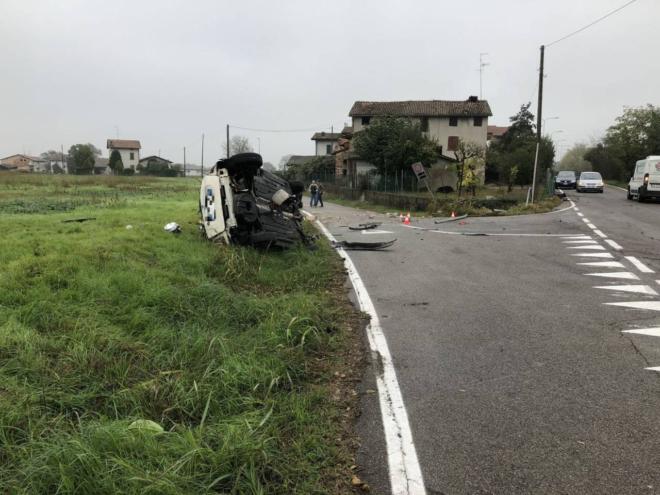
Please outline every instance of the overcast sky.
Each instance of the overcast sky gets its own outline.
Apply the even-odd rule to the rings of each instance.
[[[178,162],[183,161],[183,147],[187,145],[189,162],[200,163],[201,133],[205,133],[205,165],[221,157],[226,125],[263,129],[341,129],[354,100],[463,99],[479,93],[479,53],[487,52],[482,88],[494,114],[489,123],[505,125],[523,102],[532,101],[535,114],[539,45],[550,43],[626,2],[622,0],[568,0],[358,1],[192,1],[1,0],[0,9],[0,157],[22,152],[33,154],[89,141],[104,151],[107,138],[140,139],[143,157],[154,153]],[[544,116],[561,118],[547,121],[547,129],[563,146],[599,138],[624,107],[660,103],[660,66],[657,62],[660,45],[660,1],[639,0],[617,14],[546,51]],[[231,129],[232,134],[246,135],[267,160],[277,164],[284,154],[314,154],[311,132],[272,133]]]

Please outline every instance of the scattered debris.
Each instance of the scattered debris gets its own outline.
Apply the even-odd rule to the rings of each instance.
[[[351,483],[354,487],[359,488],[363,491],[367,492],[371,490],[370,489],[369,485],[361,480],[357,475],[353,475],[351,481]]]
[[[374,229],[382,224],[378,222],[371,222],[369,223],[359,224],[356,226],[349,226],[348,228],[351,230],[367,230]]]
[[[397,239],[386,241],[367,242],[345,241],[337,241],[333,243],[333,246],[350,250],[380,250],[385,249],[392,246]]]
[[[126,225],[126,229],[129,230],[133,229],[133,226],[129,224],[130,225]]]
[[[79,218],[62,220],[62,223],[69,223],[74,222],[83,223],[81,222],[96,220],[96,218],[94,217],[81,217],[83,218]]]
[[[262,157],[256,153],[240,153],[226,159],[219,160],[207,175],[203,178],[200,193],[200,207],[203,231],[208,239],[226,243],[252,246],[266,249],[273,248],[283,249],[293,247],[297,242],[302,242],[311,248],[315,247],[313,238],[305,234],[303,230],[302,196],[304,189],[304,184],[300,182],[290,182],[262,168]]]
[[[181,233],[181,229],[180,225],[175,222],[170,222],[164,226],[164,230],[171,233],[177,233],[175,234]]]
[[[464,219],[468,217],[468,216],[469,215],[466,214],[459,216],[454,216],[437,220],[434,221],[435,224],[440,224]]]

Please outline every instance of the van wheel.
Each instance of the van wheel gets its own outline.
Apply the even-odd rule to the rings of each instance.
[[[645,200],[644,196],[642,194],[641,187],[638,191],[637,196],[637,200],[639,203],[643,203]]]
[[[627,194],[627,198],[628,200],[632,200],[633,198],[633,196],[630,191],[630,189],[628,186]]]

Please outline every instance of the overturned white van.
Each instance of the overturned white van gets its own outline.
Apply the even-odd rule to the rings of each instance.
[[[634,174],[631,178],[628,185],[628,192],[627,197],[629,200],[636,199],[641,202],[651,198],[660,199],[660,156],[648,156],[646,159],[637,161],[635,167]]]

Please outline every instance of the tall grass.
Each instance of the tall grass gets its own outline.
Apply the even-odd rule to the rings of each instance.
[[[0,492],[26,494],[65,493],[93,494],[284,493],[327,493],[324,479],[340,462],[334,421],[339,413],[326,399],[326,372],[317,365],[342,347],[342,320],[332,288],[342,279],[340,265],[327,245],[314,253],[301,249],[280,253],[263,253],[251,249],[216,246],[201,240],[196,225],[195,181],[131,178],[63,178],[2,176],[0,180],[0,207],[14,201],[64,201],[119,190],[117,203],[84,202],[67,212],[49,210],[1,215],[0,286]],[[152,420],[165,428],[162,433],[130,427],[135,420]],[[176,236],[162,231],[168,221],[180,222],[184,232]],[[95,217],[84,223],[62,223],[66,218]]]

